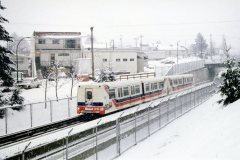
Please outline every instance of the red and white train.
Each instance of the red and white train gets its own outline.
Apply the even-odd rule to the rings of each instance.
[[[103,115],[130,107],[136,105],[174,93],[189,88],[193,85],[193,76],[190,74],[186,74],[182,75],[178,75],[161,77],[156,77],[152,78],[128,80],[99,83],[94,82],[82,84],[78,87],[77,102],[77,113],[89,114],[96,114]]]

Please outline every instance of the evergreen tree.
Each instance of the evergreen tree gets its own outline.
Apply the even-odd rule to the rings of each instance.
[[[14,81],[12,77],[11,78],[11,73],[14,69],[13,66],[14,62],[10,59],[9,55],[12,54],[14,54],[5,47],[1,45],[5,42],[9,42],[12,41],[10,36],[9,35],[9,34],[4,28],[1,24],[9,21],[0,15],[0,40],[1,44],[0,45],[0,80],[2,80],[2,84],[0,84],[0,85],[4,86],[8,86],[9,87],[13,85]],[[0,10],[4,10],[6,8],[2,6],[0,2]]]
[[[13,53],[5,47],[3,46],[4,44],[12,41],[12,39],[9,35],[9,34],[2,25],[4,23],[9,21],[0,15],[0,107],[6,105],[22,104],[23,102],[23,98],[19,96],[19,89],[16,89],[16,87],[13,87],[14,81],[14,80],[11,75],[11,72],[15,70],[14,67],[15,64],[14,63],[9,56]],[[0,118],[4,116],[5,109],[0,109]],[[2,6],[1,1],[0,0],[0,10],[4,10],[6,8]]]
[[[195,44],[192,44],[191,47],[193,52],[201,58],[205,57],[203,56],[206,52],[208,46],[205,39],[204,38],[201,33],[198,33],[196,38],[195,40]]]
[[[223,79],[223,83],[220,87],[220,91],[222,96],[223,96],[223,99],[222,99],[218,102],[221,103],[223,102],[224,105],[226,105],[235,101],[239,99],[240,97],[240,63],[235,63],[237,62],[233,59],[229,59],[231,60],[228,60],[226,64],[227,64],[227,71],[225,72],[221,75]]]

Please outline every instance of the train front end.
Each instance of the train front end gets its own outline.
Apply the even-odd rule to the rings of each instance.
[[[90,84],[81,85],[78,87],[77,102],[77,113],[80,114],[95,114],[102,115],[106,114],[106,110],[109,105],[109,100],[108,89],[106,86],[99,84],[94,83]]]

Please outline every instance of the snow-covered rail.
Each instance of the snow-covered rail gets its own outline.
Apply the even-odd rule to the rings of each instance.
[[[174,95],[155,101],[141,110],[138,107],[128,114],[120,117],[116,117],[107,123],[102,124],[100,123],[86,130],[72,133],[65,137],[59,138],[50,142],[27,149],[24,153],[22,152],[14,156],[15,158],[24,156],[28,159],[61,159],[65,158],[72,159],[70,158],[79,159],[113,159],[133,146],[151,135],[174,120],[183,115],[209,98],[214,92],[215,85],[212,83],[208,83]],[[5,152],[8,151],[6,147]]]

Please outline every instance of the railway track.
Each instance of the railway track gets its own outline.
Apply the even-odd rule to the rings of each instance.
[[[46,125],[22,131],[6,135],[0,137],[0,147],[1,147],[14,143],[31,138],[37,136],[56,130],[71,126],[72,125],[74,125],[86,122],[90,120],[89,118],[83,115],[81,116],[80,116],[65,120],[56,122]],[[96,116],[90,119],[92,120],[93,120],[97,118]]]

